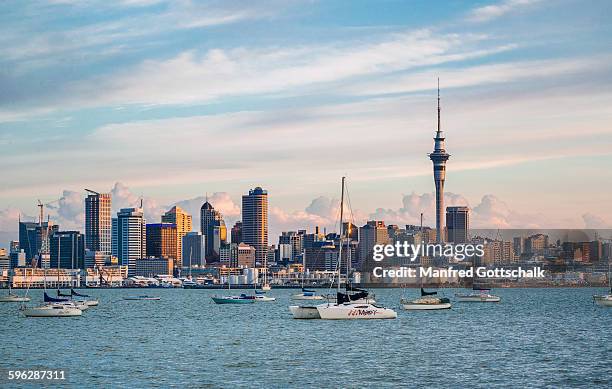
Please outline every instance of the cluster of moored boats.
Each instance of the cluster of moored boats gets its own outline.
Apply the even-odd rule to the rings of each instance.
[[[29,317],[68,317],[81,316],[84,311],[99,304],[99,300],[90,298],[90,296],[76,292],[74,289],[70,289],[70,294],[62,294],[60,290],[57,291],[58,297],[52,297],[45,291],[43,297],[44,304],[37,306],[29,307],[22,305],[20,309],[24,316]],[[30,301],[29,297],[21,297],[21,302],[25,302]]]

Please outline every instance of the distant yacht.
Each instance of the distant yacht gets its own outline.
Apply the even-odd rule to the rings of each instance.
[[[123,300],[137,301],[138,300],[155,300],[153,301],[161,300],[161,298],[157,296],[141,295],[139,296],[129,296],[123,297]]]
[[[609,294],[605,295],[594,295],[593,298],[594,301],[597,305],[607,307],[612,307],[612,285],[611,281],[610,272],[612,264],[610,263],[609,262],[608,277],[608,282]]]
[[[22,313],[27,317],[73,317],[82,315],[82,310],[73,306],[57,304],[47,304],[42,306],[29,308],[23,308]]]
[[[20,296],[16,294],[12,293],[11,285],[12,283],[11,279],[9,277],[9,281],[8,294],[6,295],[0,296],[0,302],[29,302],[30,298],[26,296]]]
[[[473,287],[473,291],[479,291],[479,293],[475,292],[467,294],[456,294],[457,301],[462,302],[501,302],[501,297],[493,295],[489,293],[490,289],[486,288]]]
[[[432,310],[451,309],[451,303],[448,298],[444,298],[432,297],[438,293],[436,292],[427,292],[421,287],[421,297],[414,300],[407,300],[402,298],[400,302],[404,310]]]
[[[260,302],[271,302],[276,300],[276,298],[274,297],[266,296],[264,291],[255,291],[255,301]]]

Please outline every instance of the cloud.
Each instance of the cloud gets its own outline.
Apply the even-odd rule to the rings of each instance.
[[[383,220],[388,224],[396,224],[400,225],[411,224],[420,224],[420,214],[423,213],[424,217],[424,225],[435,225],[435,193],[425,193],[420,195],[413,192],[409,195],[404,195],[402,199],[402,206],[398,209],[392,209],[378,208],[368,216],[370,220]],[[463,205],[468,206],[468,201],[461,195],[450,192],[445,192],[445,206],[450,206]]]
[[[228,230],[232,227],[235,222],[240,219],[241,209],[240,205],[235,203],[227,192],[216,192],[209,196],[208,197],[208,201],[216,210],[220,211],[226,223]],[[207,197],[203,196],[200,196],[195,198],[179,201],[173,204],[180,207],[188,213],[192,215],[193,231],[200,231],[200,210],[202,205],[207,201]]]
[[[68,190],[64,190],[62,196],[59,200],[56,205],[53,203],[47,205],[47,209],[50,215],[55,215],[55,222],[58,223],[63,230],[77,230],[84,231],[84,195],[78,192]]]
[[[468,21],[477,22],[485,22],[493,20],[512,12],[514,12],[522,8],[538,3],[541,0],[504,0],[499,3],[476,8],[471,11],[467,18]]]
[[[586,213],[581,216],[584,222],[587,229],[593,229],[612,228],[612,224],[600,216],[590,213]]]

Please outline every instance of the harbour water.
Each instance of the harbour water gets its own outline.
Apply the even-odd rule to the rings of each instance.
[[[86,292],[100,300],[100,306],[89,309],[79,318],[26,319],[18,314],[18,304],[0,304],[3,326],[0,369],[65,369],[68,383],[75,387],[279,387],[442,387],[610,387],[612,383],[612,309],[593,306],[591,296],[604,289],[498,289],[493,291],[503,299],[501,303],[454,303],[451,310],[410,312],[399,310],[399,299],[403,293],[408,297],[417,295],[419,290],[373,289],[379,303],[398,310],[398,319],[351,321],[293,320],[288,310],[294,290],[272,290],[269,294],[278,298],[276,302],[244,305],[215,305],[209,297],[221,291],[156,289],[152,290],[99,289]],[[161,301],[123,301],[122,296],[144,293],[161,296]],[[30,305],[39,301],[43,291],[31,291],[34,298]],[[440,293],[451,298],[458,290],[446,289]],[[5,380],[0,386],[11,387]]]

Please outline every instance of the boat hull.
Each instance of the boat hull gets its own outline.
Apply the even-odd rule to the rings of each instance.
[[[353,320],[376,319],[393,319],[397,318],[397,314],[394,310],[377,306],[370,304],[349,304],[338,305],[334,304],[322,304],[317,306],[317,309],[321,318],[325,320]]]
[[[310,295],[296,294],[291,297],[294,300],[323,300],[323,297],[319,295]]]
[[[457,295],[456,297],[458,302],[500,302],[501,300],[502,299],[498,296],[486,295],[479,296],[467,295]]]
[[[437,310],[450,309],[451,307],[451,303],[428,304],[408,303],[403,303],[401,307],[405,310]]]
[[[23,314],[27,317],[74,317],[82,315],[82,310],[74,307],[60,306],[42,306],[44,307],[27,308],[23,310]]]
[[[27,297],[23,297],[15,295],[9,295],[7,296],[0,296],[0,302],[29,302],[31,298]]]
[[[294,319],[321,319],[318,310],[316,306],[289,306],[289,309],[292,314]]]
[[[276,298],[275,297],[261,296],[257,296],[255,299],[255,301],[260,302],[272,302],[276,300]]]
[[[612,307],[612,298],[608,297],[607,298],[597,299],[595,299],[595,303],[600,306],[607,307]]]
[[[243,299],[239,298],[223,297],[212,297],[212,300],[217,304],[251,304],[255,303],[255,299]]]
[[[146,300],[149,301],[156,301],[162,299],[159,297],[124,297],[123,300],[134,301]]]

